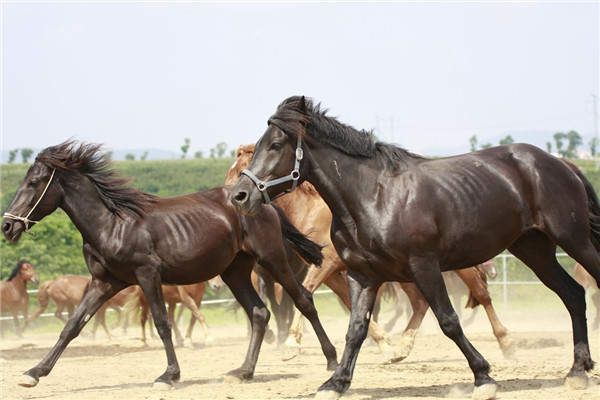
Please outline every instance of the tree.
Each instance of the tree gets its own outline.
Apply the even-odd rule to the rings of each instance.
[[[181,157],[182,159],[186,158],[186,155],[189,149],[190,145],[190,140],[189,138],[185,138],[184,141],[184,146],[183,144],[180,148],[182,152],[182,156]]]
[[[548,153],[552,153],[552,143],[550,142],[546,142],[547,151]]]
[[[140,160],[144,161],[146,160],[148,155],[148,151],[146,151],[143,153],[144,154],[140,156]]]
[[[492,143],[484,143],[486,144],[482,144],[481,147],[483,149],[491,148],[493,146]]]
[[[134,155],[130,153],[129,153],[125,155],[125,160],[131,161],[135,160],[135,155]]]
[[[514,140],[511,135],[507,135],[505,138],[500,140],[499,143],[501,145],[509,144],[514,143]]]
[[[590,151],[593,157],[595,157],[597,153],[599,139],[596,137],[594,137],[589,141],[588,146],[590,147]]]
[[[10,164],[14,163],[15,160],[19,149],[15,149],[10,151],[9,152],[8,163]]]
[[[217,157],[220,158],[224,157],[226,152],[227,146],[228,145],[224,142],[221,142],[216,145],[216,149]]]
[[[558,153],[561,155],[563,154],[563,149],[562,151],[563,145],[563,141],[566,137],[566,135],[565,134],[561,132],[558,132],[553,135],[555,141],[555,145]]]
[[[194,157],[198,159],[202,159],[204,155],[204,153],[203,152],[199,150],[200,151],[196,151]]]
[[[567,149],[565,153],[565,157],[570,158],[576,158],[577,156],[575,151],[578,146],[582,145],[582,138],[576,131],[572,130],[566,134],[567,141],[568,139],[568,144]]]
[[[478,136],[474,135],[469,139],[470,147],[470,151],[473,152],[477,150],[477,146],[478,142],[477,137]]]
[[[23,163],[27,163],[29,159],[33,154],[33,150],[29,148],[24,148],[20,150],[21,154],[22,160]]]

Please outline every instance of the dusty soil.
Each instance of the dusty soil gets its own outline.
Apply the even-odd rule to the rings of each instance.
[[[205,345],[200,330],[196,331],[193,345],[176,349],[182,372],[182,378],[171,391],[163,392],[153,391],[151,382],[166,369],[166,358],[160,340],[152,340],[146,348],[138,339],[139,333],[137,326],[110,342],[100,333],[95,341],[81,336],[71,343],[49,376],[41,379],[38,387],[27,389],[15,384],[21,374],[41,360],[57,338],[57,334],[29,335],[23,339],[5,338],[2,343],[1,360],[1,399],[132,399],[172,400],[183,399],[298,399],[311,398],[319,386],[330,376],[314,334],[309,329],[305,336],[301,355],[292,361],[281,362],[281,350],[274,344],[264,344],[253,382],[240,384],[223,383],[222,378],[226,372],[241,365],[247,348],[246,327],[243,323],[211,325],[214,341]],[[569,320],[566,313],[534,314],[500,314],[503,321],[519,344],[516,360],[505,360],[491,332],[484,313],[480,312],[474,324],[465,328],[468,338],[493,366],[492,376],[499,382],[497,399],[561,399],[565,400],[600,399],[600,366],[590,373],[588,389],[574,390],[564,386],[564,378],[572,362],[572,346]],[[366,341],[360,353],[351,387],[343,398],[348,400],[377,399],[415,399],[470,398],[472,390],[472,375],[463,356],[452,342],[441,334],[433,318],[428,315],[418,336],[413,353],[403,362],[392,365],[380,365],[380,355],[372,341]],[[324,318],[323,323],[341,356],[348,316]],[[599,331],[590,331],[592,357],[600,362]],[[398,338],[401,327],[397,326],[392,333],[394,340]]]

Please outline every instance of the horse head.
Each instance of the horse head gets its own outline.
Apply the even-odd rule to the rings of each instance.
[[[23,261],[20,267],[20,273],[24,281],[28,281],[34,284],[38,284],[39,282],[39,278],[33,267],[29,262],[25,261]]]
[[[247,145],[239,145],[236,155],[236,161],[232,165],[227,172],[226,177],[225,185],[234,185],[238,182],[241,172],[248,167],[254,153],[255,144],[251,144]]]
[[[56,184],[59,172],[54,168],[50,167],[36,160],[30,168],[17,191],[13,200],[8,207],[3,217],[2,231],[6,239],[11,242],[17,242],[24,231],[30,234],[29,229],[32,225],[37,223],[46,216],[54,212],[59,205],[61,197],[60,185]]]

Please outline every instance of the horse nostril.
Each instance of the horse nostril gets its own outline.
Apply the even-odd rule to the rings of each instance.
[[[247,199],[247,193],[244,191],[240,191],[235,194],[234,198],[236,201],[241,203]]]
[[[12,223],[9,221],[5,221],[2,225],[2,232],[6,233],[10,231],[12,226]]]

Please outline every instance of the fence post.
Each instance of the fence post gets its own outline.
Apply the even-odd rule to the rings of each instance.
[[[506,312],[508,307],[507,306],[508,301],[507,292],[507,267],[506,262],[507,256],[506,254],[502,254],[503,266],[503,291],[504,311]]]

